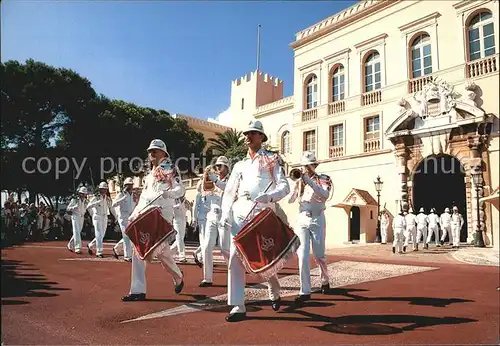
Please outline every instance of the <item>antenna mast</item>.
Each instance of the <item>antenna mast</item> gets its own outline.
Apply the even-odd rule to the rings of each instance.
[[[261,26],[259,23],[258,28],[257,46],[257,72],[259,72],[260,66],[260,34]]]

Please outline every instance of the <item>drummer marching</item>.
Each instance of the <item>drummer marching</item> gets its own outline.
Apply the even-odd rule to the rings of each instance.
[[[171,163],[165,143],[161,140],[155,139],[150,144],[147,150],[149,159],[152,165],[151,170],[145,179],[144,187],[138,204],[129,219],[130,222],[134,220],[146,206],[157,206],[161,207],[161,214],[171,225],[174,217],[174,208],[175,200],[184,195],[185,189],[181,181],[177,167]],[[138,255],[135,246],[133,246],[131,279],[131,287],[128,295],[122,297],[122,301],[141,301],[146,299],[146,277],[145,275],[146,265],[145,261],[141,260]],[[174,289],[176,294],[180,293],[184,287],[183,274],[175,262],[172,252],[167,244],[157,246],[162,249],[156,256],[166,271],[172,276],[174,283]]]
[[[245,144],[248,148],[247,156],[242,160],[236,163],[226,185],[222,201],[222,211],[220,227],[229,227],[231,234],[230,251],[228,269],[228,305],[234,306],[225,320],[229,322],[236,322],[246,319],[245,294],[245,268],[236,253],[236,249],[233,239],[244,225],[246,221],[266,207],[275,208],[275,203],[285,197],[290,191],[289,184],[283,168],[283,163],[278,154],[262,148],[262,143],[268,140],[262,124],[259,120],[252,120],[244,131]],[[278,311],[281,305],[280,292],[280,286],[277,276],[273,275],[268,281],[269,295],[274,311]],[[254,203],[255,207],[252,214],[248,215]]]
[[[327,259],[325,253],[325,237],[326,225],[324,213],[326,202],[332,189],[332,182],[329,176],[325,174],[317,174],[315,171],[318,165],[316,158],[313,152],[307,151],[303,153],[301,161],[303,168],[302,173],[296,183],[295,188],[288,202],[292,203],[299,197],[299,214],[296,221],[295,232],[300,240],[300,246],[297,251],[299,263],[300,285],[300,291],[295,301],[299,303],[309,300],[311,296],[310,261],[309,258],[310,248],[312,244],[313,255],[319,267],[321,283],[321,292],[325,294],[330,289],[327,263]]]

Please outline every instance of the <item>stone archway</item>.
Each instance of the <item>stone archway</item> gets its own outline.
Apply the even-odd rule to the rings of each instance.
[[[470,178],[472,172],[483,172],[483,183],[479,188],[479,196],[483,197],[483,184],[489,184],[489,179],[487,165],[489,163],[487,149],[489,138],[489,131],[485,112],[476,105],[475,100],[477,87],[470,81],[465,82],[463,93],[456,93],[454,88],[444,81],[432,80],[422,90],[414,95],[411,103],[403,98],[398,101],[399,111],[398,117],[388,128],[385,133],[395,147],[394,152],[396,157],[398,173],[401,181],[400,200],[405,210],[410,206],[413,193],[414,173],[420,163],[428,157],[444,155],[455,157],[462,165],[465,175],[466,210],[462,213],[467,222],[467,242],[473,241],[477,215],[477,207],[484,211],[484,203],[477,203],[475,188]],[[480,221],[485,232],[485,215],[483,211],[480,216]]]

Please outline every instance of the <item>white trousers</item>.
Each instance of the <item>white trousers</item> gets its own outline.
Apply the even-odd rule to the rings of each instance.
[[[459,224],[452,224],[451,227],[451,232],[452,236],[450,238],[450,244],[452,241],[453,246],[459,246],[460,240],[460,231],[461,229]]]
[[[297,252],[299,263],[300,285],[300,295],[306,295],[311,293],[310,264],[310,249],[312,244],[312,249],[314,258],[319,267],[321,281],[321,285],[329,283],[327,260],[325,253],[325,235],[326,224],[323,211],[316,215],[309,216],[308,212],[302,211],[298,216],[296,224],[295,231],[300,241],[300,245]]]
[[[199,239],[199,247],[194,251],[194,255],[197,257],[200,262],[203,262],[203,259],[202,246],[204,242],[204,238],[206,223],[206,219],[200,219],[199,221],[198,219]]]
[[[179,260],[184,260],[185,258],[185,243],[184,243],[186,224],[186,217],[175,215],[175,216],[173,220],[173,226],[176,231],[177,231],[176,235],[176,239],[175,241],[170,247],[171,250],[177,249]]]
[[[453,244],[453,236],[451,230],[452,230],[451,225],[443,225],[442,228],[443,232],[441,237],[441,241],[444,241],[446,237],[447,233],[449,236],[449,243],[452,244]]]
[[[128,219],[119,219],[119,226],[122,233],[122,238],[114,247],[115,251],[117,251],[120,244],[123,244],[124,259],[130,259],[132,256],[132,251],[131,247],[132,245],[129,237],[126,235],[125,230],[128,224]]]
[[[73,230],[73,234],[71,238],[68,243],[67,247],[71,249],[72,245],[73,242],[75,252],[76,251],[80,251],[82,245],[81,234],[84,222],[84,217],[79,215],[72,215],[71,218],[72,228]]]
[[[404,246],[408,246],[410,238],[411,238],[413,245],[414,249],[416,247],[417,241],[417,230],[416,226],[409,226],[411,227],[407,227],[406,231],[405,236]]]
[[[397,227],[393,229],[393,236],[394,240],[393,241],[393,247],[395,247],[398,253],[403,251],[403,240],[404,232],[402,228],[399,228]]]
[[[384,245],[387,241],[387,235],[388,225],[382,225],[381,223],[381,243],[384,243]]]
[[[417,225],[417,243],[420,243],[420,239],[422,238],[422,242],[425,243],[426,243],[427,235],[427,226],[425,225]]]
[[[134,246],[132,257],[132,265],[130,294],[146,293],[146,262],[141,260],[138,256]],[[162,252],[157,257],[163,267],[172,277],[176,285],[180,284],[182,280],[182,273],[179,268],[176,264],[172,252],[167,245]]]
[[[428,234],[426,242],[427,245],[431,240],[432,236],[434,233],[435,239],[435,244],[438,245],[439,243],[439,229],[437,224],[435,225],[429,225],[428,228]]]
[[[236,247],[233,240],[234,236],[243,226],[242,219],[239,218],[240,215],[234,215],[232,223],[232,232],[230,232],[230,250],[228,268],[228,305],[234,306],[230,313],[241,313],[246,312],[244,290],[245,292],[246,273],[245,268],[236,254]],[[270,300],[277,300],[280,296],[280,284],[277,276],[275,275],[268,280],[268,292]]]
[[[217,236],[219,236],[221,247],[221,253],[227,263],[229,259],[229,248],[230,236],[225,234],[225,228],[218,228],[218,222],[221,217],[213,216],[208,216],[205,228],[205,233],[202,245],[203,267],[203,281],[208,282],[213,282],[213,251],[217,240]]]
[[[98,255],[102,255],[103,253],[103,241],[107,227],[107,216],[95,216],[92,218],[92,222],[94,227],[95,233],[95,237],[88,246],[91,247],[96,246],[96,254]]]

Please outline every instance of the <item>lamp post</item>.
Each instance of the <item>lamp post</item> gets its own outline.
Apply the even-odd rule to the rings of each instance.
[[[378,243],[381,243],[381,239],[380,218],[380,192],[382,189],[383,182],[379,176],[378,175],[376,179],[374,182],[375,188],[377,192],[377,223],[376,236],[376,240],[374,240]]]
[[[472,172],[472,177],[475,187],[476,192],[477,212],[476,239],[475,243],[475,247],[485,247],[485,246],[481,229],[480,218],[480,207],[479,198],[480,200],[479,194],[480,186],[482,182],[482,173],[481,171],[477,171],[473,173]]]

